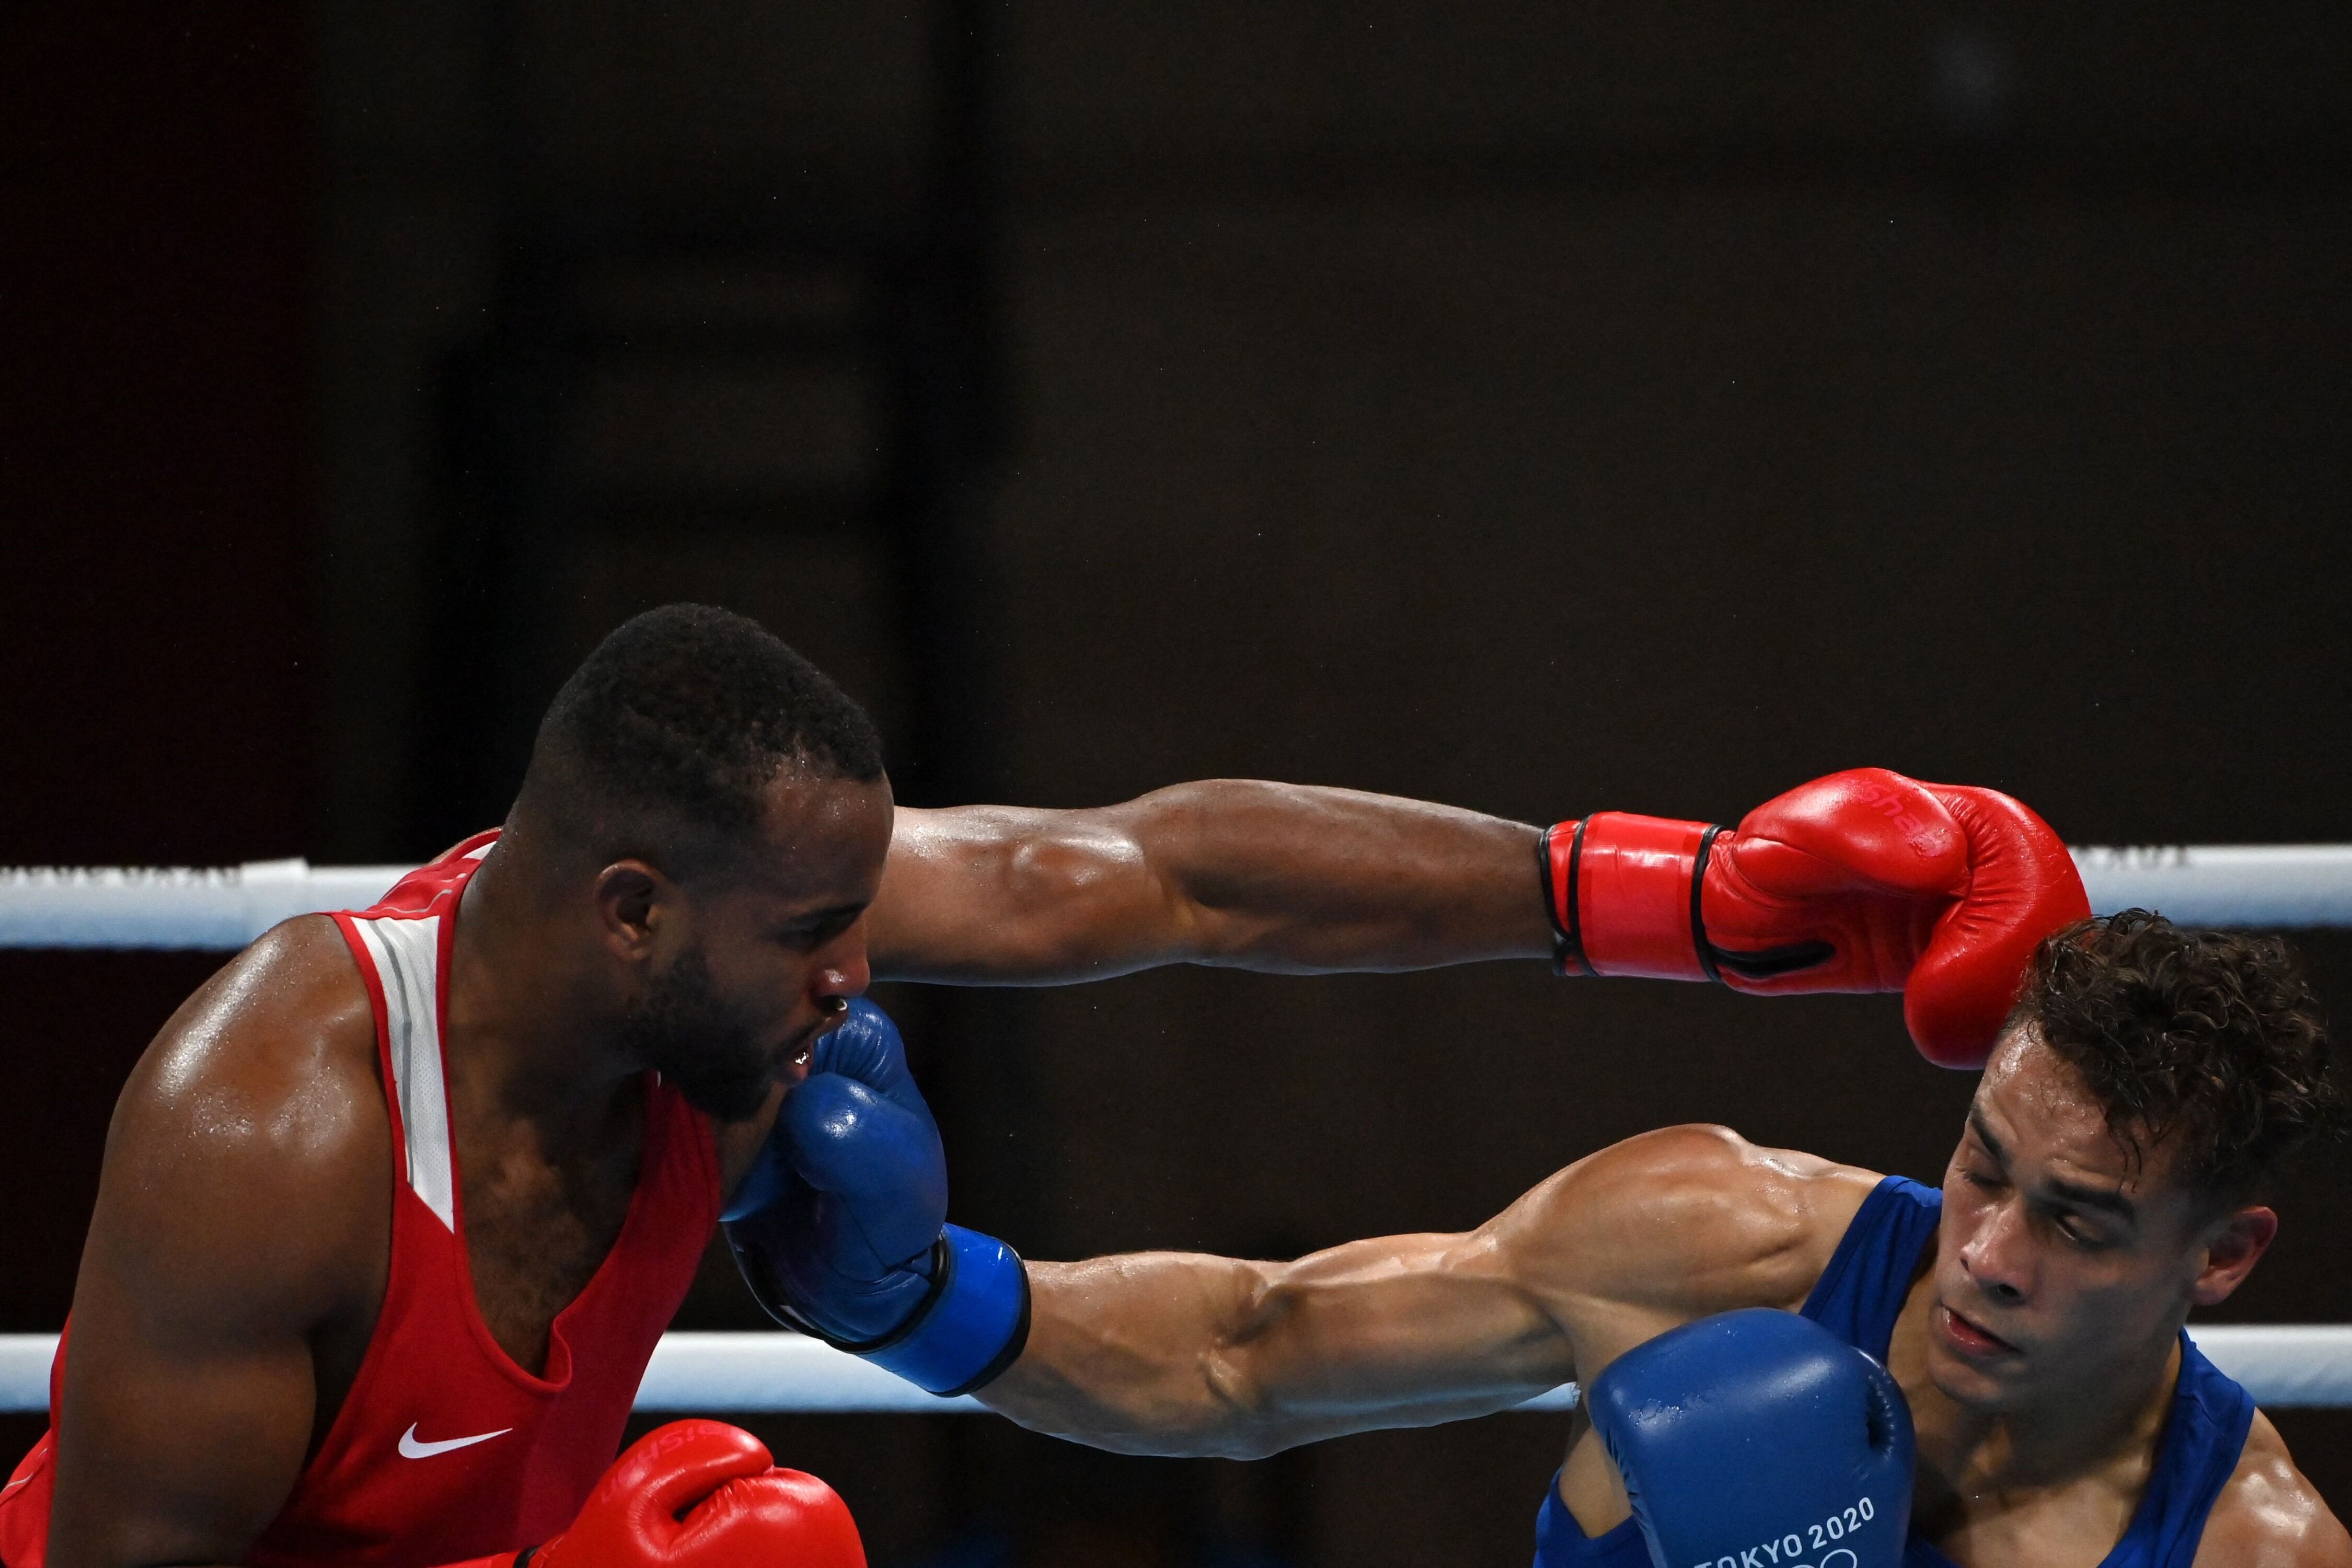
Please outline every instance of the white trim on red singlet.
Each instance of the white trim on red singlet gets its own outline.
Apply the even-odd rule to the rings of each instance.
[[[421,918],[357,918],[352,921],[375,965],[385,1003],[385,1028],[404,1136],[408,1184],[443,1224],[454,1232],[454,1175],[440,1031],[437,962],[442,915]]]

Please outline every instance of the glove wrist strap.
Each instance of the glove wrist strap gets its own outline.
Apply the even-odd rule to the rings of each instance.
[[[1024,1265],[1014,1251],[1003,1242],[951,1224],[945,1226],[934,1253],[932,1289],[909,1320],[885,1340],[854,1352],[938,1395],[950,1397],[975,1392],[1002,1373],[1024,1350],[1030,1325],[1030,1297]]]
[[[1553,941],[1553,965],[1556,975],[1596,976],[1582,950],[1579,915],[1579,865],[1585,824],[1581,819],[1562,822],[1541,830],[1536,845],[1538,877]]]
[[[1604,811],[1578,821],[1563,847],[1559,826],[1545,840],[1557,948],[1564,973],[1571,961],[1587,975],[1719,980],[1699,906],[1706,869],[1718,826]]]
[[[1006,1370],[1024,1350],[1030,1325],[1030,1298],[1025,1268],[1017,1254],[1003,1242],[951,1224],[944,1226],[930,1253],[930,1288],[905,1321],[879,1339],[849,1342],[827,1331],[793,1306],[770,1278],[755,1280],[748,1262],[744,1272],[761,1305],[785,1325],[880,1366],[936,1394],[949,1398],[978,1391]]]
[[[845,1352],[860,1356],[941,1397],[960,1396],[984,1388],[1021,1356],[1030,1331],[1031,1303],[1025,1268],[1015,1251],[1001,1241],[951,1224],[944,1226],[930,1253],[930,1286],[918,1306],[895,1330],[878,1339],[849,1342],[825,1331],[791,1303],[763,1266],[743,1248],[737,1248],[738,1258],[759,1302],[781,1323]]]

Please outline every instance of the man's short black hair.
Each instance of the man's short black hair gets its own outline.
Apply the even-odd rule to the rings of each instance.
[[[735,840],[757,828],[765,787],[789,767],[820,777],[871,783],[884,776],[880,740],[868,716],[833,680],[756,622],[721,608],[680,603],[641,613],[609,634],[559,690],[541,722],[525,788],[526,799],[551,789],[553,805],[577,827],[591,823],[626,833],[633,820]]]
[[[2010,1021],[2033,1027],[2043,1043],[2075,1070],[2105,1110],[2110,1130],[2137,1152],[2161,1142],[2174,1148],[2177,1172],[2189,1184],[2232,1206],[2262,1198],[2293,1154],[2317,1139],[2343,1133],[2346,1110],[2319,1004],[2288,946],[2274,936],[2183,928],[2142,909],[2072,924],[2044,941],[2034,956]]]

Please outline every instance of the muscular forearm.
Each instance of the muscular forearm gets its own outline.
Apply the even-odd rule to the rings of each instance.
[[[1536,828],[1444,805],[1335,789],[1234,782],[1170,791],[1138,803],[1138,831],[1150,860],[1163,868],[1201,917],[1202,949],[1194,961],[1272,970],[1406,969],[1482,959],[1549,956],[1551,942],[1535,859]]]
[[[1029,1427],[1122,1452],[1252,1458],[1346,1432],[1433,1424],[1504,1410],[1569,1378],[1569,1349],[1556,1328],[1517,1290],[1480,1268],[1481,1237],[1407,1237],[1353,1243],[1291,1264],[1255,1263],[1194,1255],[1139,1254],[1075,1264],[1031,1264],[1034,1320],[1024,1356],[980,1397],[993,1408]]]
[[[984,806],[941,812],[903,811],[869,931],[877,976],[972,983],[1043,984],[1099,978],[1168,963],[1192,963],[1276,971],[1401,970],[1487,959],[1548,956],[1551,942],[1534,857],[1536,828],[1446,806],[1344,790],[1246,781],[1210,781],[1171,787],[1117,806],[1066,813]]]
[[[979,1395],[983,1403],[1031,1429],[1130,1453],[1228,1454],[1246,1449],[1258,1418],[1246,1390],[1239,1389],[1233,1352],[1264,1283],[1261,1269],[1244,1262],[1191,1255],[1140,1254],[1074,1264],[1029,1263],[1032,1318],[1027,1343],[1019,1361]]]

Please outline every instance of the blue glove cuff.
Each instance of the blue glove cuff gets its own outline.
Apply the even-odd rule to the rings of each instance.
[[[944,1226],[933,1255],[932,1289],[908,1321],[886,1339],[870,1345],[844,1347],[936,1394],[952,1396],[971,1393],[990,1383],[1017,1359],[1025,1346],[1030,1323],[1030,1298],[1025,1268],[1018,1256],[1000,1240],[950,1224]]]

